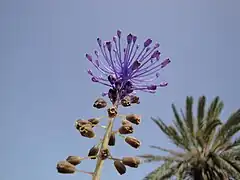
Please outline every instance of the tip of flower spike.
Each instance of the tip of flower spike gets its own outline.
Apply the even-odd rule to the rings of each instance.
[[[144,43],[144,47],[148,47],[152,42],[152,40],[151,39],[147,39]]]
[[[163,68],[171,62],[169,58],[165,60],[161,63],[161,68]]]
[[[127,43],[130,44],[132,42],[133,36],[134,35],[130,34],[127,36]]]
[[[155,52],[154,50],[154,52],[151,56],[151,58],[155,58],[159,59],[160,53],[157,49]]]
[[[151,85],[146,88],[149,90],[156,90],[157,88],[157,86],[155,85]]]
[[[161,82],[159,86],[161,87],[164,87],[168,85],[168,83],[167,82],[163,82],[162,83]]]
[[[91,70],[90,69],[87,71],[89,75],[93,76],[93,74]]]
[[[91,80],[94,82],[100,82],[94,77],[93,76]]]
[[[86,54],[86,58],[90,61],[92,62],[92,56],[88,54]]]
[[[133,42],[135,43],[137,39],[137,36],[133,36]]]
[[[117,30],[117,35],[119,39],[121,36],[121,31],[119,30]]]
[[[158,43],[156,43],[154,47],[155,48],[157,48],[161,45]]]
[[[117,43],[115,42],[117,42],[117,37],[115,36],[113,36],[113,42]]]
[[[100,47],[102,44],[102,42],[100,38],[97,38],[97,41]]]
[[[111,51],[112,45],[110,41],[107,41],[106,44],[108,51]]]

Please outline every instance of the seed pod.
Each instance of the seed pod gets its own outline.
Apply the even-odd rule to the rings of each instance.
[[[134,157],[123,157],[122,159],[122,163],[127,166],[135,168],[137,168],[140,163],[140,160],[138,158]]]
[[[120,134],[129,134],[133,133],[133,129],[132,125],[124,125],[120,127],[118,131],[119,131]]]
[[[97,156],[97,155],[99,151],[99,147],[98,146],[94,146],[89,150],[88,157],[93,156]],[[96,159],[96,157],[91,157],[91,159]]]
[[[108,144],[110,146],[114,146],[115,144],[115,134],[116,133],[112,132],[111,133]]]
[[[100,150],[100,157],[103,161],[104,160],[108,158],[110,154],[108,149],[104,149]]]
[[[93,106],[94,107],[98,109],[105,108],[107,106],[107,102],[103,99],[102,98],[98,98],[94,103]]]
[[[126,168],[124,164],[119,160],[115,160],[114,163],[114,165],[119,174],[121,175],[126,173]]]
[[[75,127],[78,131],[83,125],[90,124],[90,122],[86,120],[79,119],[78,121],[77,119],[75,123]]]
[[[126,120],[130,121],[132,123],[137,125],[140,124],[141,119],[139,115],[134,114],[130,114],[126,116]]]
[[[131,100],[129,96],[125,96],[127,97],[124,97],[121,101],[122,106],[125,107],[131,106]]]
[[[117,109],[114,107],[112,107],[108,109],[108,114],[109,118],[115,118],[117,115]]]
[[[140,147],[141,143],[139,140],[133,137],[128,136],[128,137],[125,138],[125,142],[129,144],[131,146],[135,148],[136,148]]]
[[[57,168],[56,166],[58,173],[67,174],[74,174],[72,173],[76,172],[76,170],[75,166],[70,163],[66,161],[61,161],[57,163]]]
[[[65,160],[75,166],[81,163],[81,157],[77,156],[67,156],[69,157]]]
[[[80,127],[79,131],[81,135],[88,138],[92,138],[95,137],[95,134],[93,130],[91,125],[89,124],[85,124],[87,125],[82,125],[84,126]]]
[[[140,104],[139,97],[137,96],[132,96],[131,99],[131,103],[136,104]]]
[[[95,126],[100,122],[98,118],[90,118],[92,119],[88,119],[88,123],[89,121],[92,125],[93,128]]]

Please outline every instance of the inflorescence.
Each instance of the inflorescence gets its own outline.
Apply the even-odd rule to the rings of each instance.
[[[164,87],[168,85],[165,81],[155,85],[154,81],[159,77],[159,71],[171,62],[168,58],[163,61],[160,61],[159,43],[157,43],[151,47],[152,41],[151,39],[147,39],[144,43],[142,50],[138,50],[140,46],[136,44],[137,38],[136,36],[129,34],[126,39],[126,47],[122,49],[121,42],[121,31],[117,30],[117,36],[113,36],[113,42],[109,41],[102,43],[101,39],[96,39],[100,48],[100,53],[96,50],[94,59],[90,54],[86,54],[87,59],[93,64],[100,73],[99,77],[90,70],[88,70],[88,74],[90,75],[93,82],[97,82],[108,87],[108,92],[102,95],[107,95],[111,103],[110,107],[104,98],[99,98],[93,103],[93,107],[99,109],[106,109],[106,111],[108,122],[106,126],[102,125],[102,120],[104,117],[85,119],[78,119],[75,123],[75,127],[84,138],[99,138],[95,133],[95,128],[105,128],[105,135],[100,139],[99,143],[90,148],[87,157],[71,156],[67,157],[65,161],[61,161],[57,163],[57,170],[59,173],[70,174],[77,172],[82,172],[91,175],[93,180],[99,180],[104,160],[109,159],[113,161],[113,164],[120,175],[126,173],[126,166],[130,167],[137,168],[141,162],[139,158],[135,157],[124,157],[120,158],[114,157],[111,153],[110,146],[115,146],[117,137],[123,138],[126,143],[136,149],[140,147],[141,143],[137,138],[130,136],[134,131],[135,126],[139,125],[141,121],[140,115],[134,114],[120,115],[118,111],[119,107],[128,107],[135,104],[135,105],[140,103],[140,98],[134,94],[137,90],[155,93],[158,87]],[[82,161],[88,159],[97,160],[96,166],[94,172],[87,172],[76,168]],[[114,130],[113,125],[117,118],[120,118],[119,127]]]

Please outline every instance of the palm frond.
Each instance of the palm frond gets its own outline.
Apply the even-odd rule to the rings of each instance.
[[[192,136],[194,136],[194,129],[193,118],[193,114],[192,110],[193,106],[193,98],[191,97],[187,97],[186,100],[186,122],[185,122],[188,128],[191,135]]]
[[[159,167],[153,171],[151,172],[145,177],[144,178],[143,180],[158,180],[160,176],[161,177],[164,176],[168,173],[167,172],[171,166],[173,162],[169,161],[164,162],[160,167]]]
[[[201,96],[198,101],[197,118],[198,123],[197,128],[197,130],[201,130],[203,126],[204,122],[205,108],[206,98],[205,96]]]
[[[164,148],[163,148],[159,146],[155,146],[151,145],[150,147],[156,149],[166,152],[167,152],[172,155],[175,156],[183,157],[185,154],[186,153],[180,153],[176,151]]]
[[[175,145],[180,147],[184,149],[189,147],[187,145],[185,140],[184,142],[183,139],[175,133],[177,131],[174,131],[170,128],[160,119],[157,120],[157,119],[152,118],[152,119],[158,126],[162,131],[162,132],[166,134],[169,139],[172,140],[172,141]]]
[[[178,162],[181,161],[178,157],[168,156],[153,155],[151,154],[145,154],[144,155],[140,155],[136,156],[142,158],[144,163],[158,162],[163,161],[174,161]]]

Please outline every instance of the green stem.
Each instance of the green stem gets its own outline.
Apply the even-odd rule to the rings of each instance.
[[[110,134],[112,131],[114,120],[114,118],[109,118],[109,121],[104,135],[102,143],[101,150],[108,149],[108,144],[110,136]],[[100,180],[101,173],[104,162],[104,160],[100,159],[102,158],[98,156],[97,161],[97,162],[94,173],[92,179],[93,180]],[[115,104],[113,106],[117,108],[118,100],[117,100]]]
[[[106,149],[108,148],[109,136],[113,126],[113,123],[114,119],[109,119],[109,123],[104,135],[103,141],[102,143],[101,150]],[[96,166],[92,180],[100,180],[101,171],[103,166],[104,160],[103,160],[99,157],[98,157]]]

